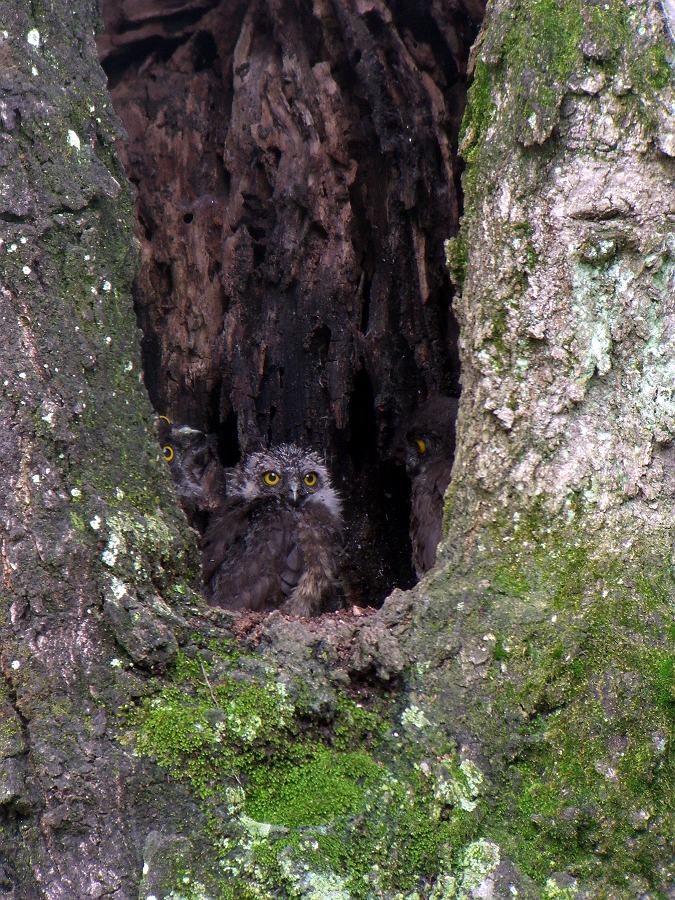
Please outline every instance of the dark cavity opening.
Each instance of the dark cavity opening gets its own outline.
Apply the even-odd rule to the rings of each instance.
[[[483,14],[484,0],[439,4],[429,0],[388,0],[391,16],[358,15],[342,0],[332,0],[318,18],[307,0],[261,5],[242,0],[195,0],[174,13],[160,0],[135,5],[118,0],[103,0],[105,30],[97,40],[115,106],[128,132],[118,148],[130,178],[137,187],[137,233],[145,252],[133,292],[140,326],[146,382],[154,408],[174,421],[206,432],[218,467],[229,467],[258,447],[290,442],[322,451],[345,500],[347,548],[359,606],[378,605],[393,588],[414,584],[421,532],[411,523],[420,512],[425,460],[415,457],[416,429],[427,429],[449,473],[453,442],[441,436],[453,427],[444,404],[435,401],[459,394],[457,326],[451,311],[452,290],[443,261],[443,240],[456,233],[461,207],[456,147],[466,91],[468,53]],[[191,517],[199,528],[208,525],[209,513]],[[440,90],[429,93],[429,78]]]

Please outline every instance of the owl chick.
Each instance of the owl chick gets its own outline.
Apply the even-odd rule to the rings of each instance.
[[[204,579],[213,604],[232,609],[266,610],[276,608],[293,615],[312,616],[337,605],[340,597],[340,535],[342,520],[340,499],[332,484],[330,474],[318,455],[293,445],[286,444],[251,454],[227,474],[226,495],[219,510],[213,515],[202,541]]]
[[[178,498],[190,524],[203,526],[205,515],[221,503],[225,487],[225,471],[218,457],[216,437],[188,426],[179,426],[172,424],[166,416],[159,416],[156,428],[162,449],[163,456],[169,465]]]
[[[457,399],[435,396],[426,401],[416,412],[410,425],[405,431],[405,462],[407,471],[412,483],[410,527],[413,561],[416,572],[419,578],[433,567],[441,534],[444,495],[450,479],[455,447],[455,426],[458,404]]]

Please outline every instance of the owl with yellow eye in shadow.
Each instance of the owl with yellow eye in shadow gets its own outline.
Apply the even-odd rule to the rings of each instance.
[[[438,395],[431,398],[418,408],[404,434],[406,470],[411,480],[411,501],[410,534],[414,567],[419,578],[435,564],[437,549],[441,536],[444,495],[450,480],[455,448],[455,426],[458,404],[458,400]]]
[[[216,436],[185,425],[175,425],[165,416],[159,416],[156,423],[156,429],[163,456],[170,469],[179,501],[191,525],[204,527],[209,512],[215,509],[221,504],[225,489],[225,470],[218,457]]]
[[[235,468],[227,471],[225,498],[209,523],[201,543],[204,581],[212,604],[232,609],[268,610],[277,609],[290,615],[313,616],[341,605],[343,594],[340,574],[342,557],[341,538],[342,516],[340,499],[325,465],[317,453],[289,444],[284,444],[247,455]]]

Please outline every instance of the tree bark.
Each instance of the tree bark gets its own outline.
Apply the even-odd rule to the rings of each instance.
[[[583,4],[575,0],[506,0],[492,4],[481,36],[463,139],[466,205],[461,234],[446,250],[458,286],[463,380],[457,459],[449,492],[440,566],[412,591],[396,591],[375,615],[342,612],[318,620],[238,619],[204,609],[194,587],[196,545],[179,512],[151,428],[130,295],[134,267],[131,196],[111,146],[119,133],[95,58],[92,3],[54,0],[48,6],[0,2],[3,23],[1,315],[6,329],[0,402],[3,485],[0,549],[3,564],[0,891],[9,898],[305,898],[660,897],[672,891],[668,829],[673,797],[668,759],[672,690],[667,634],[672,590],[668,510],[672,510],[672,301],[665,176],[673,149],[665,124],[668,48],[662,5],[654,2]],[[246,13],[231,11],[235,33]]]
[[[507,510],[509,515],[540,505],[549,514],[574,518],[585,539],[610,552],[649,539],[659,548],[667,547],[673,500],[673,354],[672,255],[668,224],[672,201],[667,181],[672,174],[673,124],[667,106],[672,89],[663,12],[660,3],[609,4],[608,9],[561,4],[559,23],[552,4],[494,4],[476,62],[471,109],[465,123],[462,151],[468,163],[464,178],[466,211],[460,241],[451,241],[447,249],[462,291],[454,306],[462,327],[463,438],[458,455],[448,519],[464,539]]]
[[[119,708],[144,689],[143,671],[163,671],[175,656],[179,631],[188,624],[175,610],[190,602],[195,558],[194,541],[170,498],[169,477],[148,428],[150,409],[142,379],[137,329],[129,297],[137,260],[131,234],[132,196],[112,144],[120,135],[94,45],[95,3],[58,1],[48,4],[0,3],[2,68],[1,312],[4,336],[0,387],[2,612],[1,636],[0,893],[13,898],[133,897],[140,877],[143,820],[165,807],[163,779],[114,739],[110,726]]]

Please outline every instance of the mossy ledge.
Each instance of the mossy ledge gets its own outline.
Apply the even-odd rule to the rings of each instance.
[[[497,891],[514,887],[524,897],[666,897],[671,877],[667,838],[672,807],[672,579],[666,568],[623,552],[613,559],[594,554],[569,522],[538,519],[534,514],[486,534],[471,578],[443,569],[416,590],[416,603],[403,642],[410,664],[402,693],[362,706],[336,688],[314,687],[312,679],[289,678],[269,655],[241,654],[234,643],[206,643],[196,636],[180,654],[167,683],[124,715],[124,739],[191,788],[203,808],[208,825],[207,854],[177,848],[170,873],[158,881],[150,865],[141,895],[180,898],[387,898],[427,900],[474,897],[489,881]]]
[[[414,737],[425,721],[419,710],[410,706],[394,719],[387,703],[368,711],[346,696],[334,695],[318,711],[304,683],[278,680],[277,672],[254,657],[240,655],[233,644],[211,641],[207,647],[197,641],[177,659],[167,685],[124,715],[124,732],[138,753],[151,756],[174,776],[188,783],[201,803],[209,823],[210,858],[196,863],[195,854],[177,851],[170,883],[155,884],[152,871],[145,871],[148,894],[189,898],[345,897],[404,896],[424,885],[430,891],[438,878],[471,868],[464,856],[477,828],[482,776],[473,764],[450,751],[436,758],[427,757]]]

